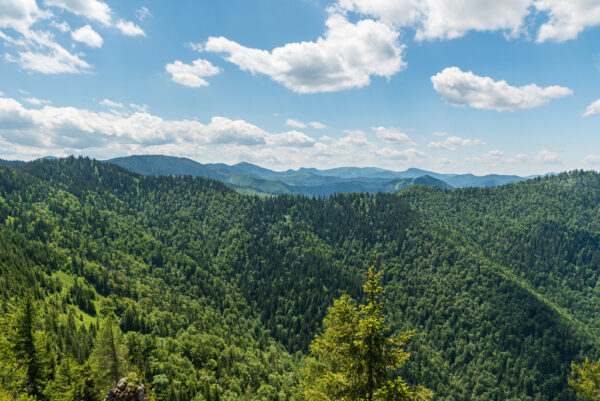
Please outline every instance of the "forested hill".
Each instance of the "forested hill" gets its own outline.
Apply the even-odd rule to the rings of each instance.
[[[598,319],[593,315],[597,264],[596,226],[598,198],[598,176],[580,172],[487,190],[458,190],[447,192],[417,185],[397,195],[354,193],[318,198],[285,195],[263,198],[238,194],[219,182],[204,178],[137,175],[115,165],[83,158],[67,158],[0,167],[0,353],[0,372],[23,358],[22,343],[11,344],[19,330],[8,329],[21,317],[29,295],[36,309],[35,347],[40,366],[35,396],[41,400],[62,400],[61,385],[86,383],[94,389],[96,398],[110,387],[95,368],[100,360],[107,317],[115,316],[125,365],[143,378],[158,401],[212,400],[300,400],[296,387],[301,362],[333,299],[344,293],[361,298],[361,271],[377,250],[384,273],[386,309],[393,331],[417,330],[409,346],[412,358],[402,369],[403,376],[434,391],[436,400],[575,400],[567,384],[570,361],[596,356]]]

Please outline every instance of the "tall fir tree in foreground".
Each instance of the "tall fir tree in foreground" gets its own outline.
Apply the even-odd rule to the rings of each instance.
[[[398,336],[388,336],[389,328],[386,324],[386,320],[381,299],[384,291],[380,283],[382,273],[377,271],[377,262],[376,257],[365,275],[366,281],[363,287],[367,300],[366,304],[357,305],[349,296],[345,295],[335,301],[329,309],[323,323],[325,331],[314,339],[310,347],[310,355],[303,370],[303,377],[300,385],[305,399],[312,401],[327,401],[331,400],[350,401],[400,401],[427,400],[433,396],[431,392],[422,386],[411,387],[400,377],[394,376],[394,372],[410,355],[401,348],[412,336],[413,332],[405,332]]]

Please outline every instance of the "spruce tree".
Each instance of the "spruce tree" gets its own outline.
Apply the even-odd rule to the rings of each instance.
[[[42,386],[40,382],[41,368],[39,359],[36,351],[35,338],[35,326],[36,312],[34,303],[31,297],[26,297],[24,303],[21,307],[17,316],[16,327],[16,337],[15,342],[17,354],[25,367],[26,373],[25,388],[26,392],[34,396],[41,395]]]
[[[94,363],[94,371],[102,392],[107,391],[110,386],[113,386],[125,375],[127,367],[127,355],[126,348],[122,339],[122,334],[114,322],[113,316],[109,316],[104,321],[97,335],[95,346],[92,355]]]
[[[358,306],[347,294],[334,301],[324,320],[325,331],[314,339],[310,347],[311,355],[306,359],[301,386],[305,398],[310,401],[341,401],[426,400],[433,396],[431,392],[421,386],[411,387],[400,377],[394,377],[394,371],[410,356],[401,347],[411,338],[412,332],[408,332],[392,337],[388,336],[389,328],[385,323],[386,317],[383,311],[383,303],[381,299],[384,292],[380,284],[382,273],[376,270],[376,258],[365,274],[366,281],[363,287],[366,297],[366,303]]]

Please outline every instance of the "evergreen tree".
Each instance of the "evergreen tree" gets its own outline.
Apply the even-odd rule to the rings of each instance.
[[[122,339],[122,334],[118,328],[114,323],[113,317],[109,316],[104,321],[98,333],[92,356],[94,363],[94,371],[102,392],[114,385],[125,375],[127,367],[127,355],[126,348]]]
[[[16,339],[15,343],[18,357],[20,358],[26,368],[26,373],[25,388],[26,392],[34,396],[39,396],[41,391],[41,368],[39,359],[36,351],[35,336],[35,325],[36,313],[35,306],[31,297],[26,297],[24,303],[19,311],[16,324]]]
[[[368,302],[359,306],[347,295],[335,300],[324,321],[325,332],[316,337],[310,346],[311,356],[307,358],[301,385],[306,400],[376,401],[381,400],[426,400],[433,396],[431,392],[421,386],[412,388],[399,377],[393,377],[393,372],[410,356],[401,348],[411,336],[413,332],[407,332],[395,337],[387,337],[389,330],[385,322],[386,317],[383,310],[381,279],[381,272],[376,272],[376,259],[366,273],[366,282],[363,287]]]
[[[572,362],[572,377],[569,381],[569,384],[578,395],[589,401],[600,401],[600,360],[595,363],[590,362],[588,358],[586,357],[585,361],[579,365]]]

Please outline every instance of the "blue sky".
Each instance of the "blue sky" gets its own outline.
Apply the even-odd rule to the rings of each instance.
[[[187,157],[203,162],[250,162],[278,170],[301,167],[375,166],[398,170],[417,167],[443,172],[534,174],[578,168],[599,169],[600,163],[600,2],[589,0],[334,0],[122,1],[80,0],[0,0],[0,158],[27,160],[47,155],[88,155],[102,159],[133,154],[164,154]]]

